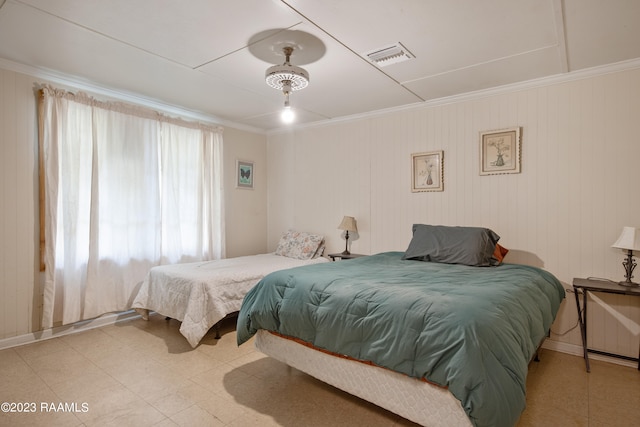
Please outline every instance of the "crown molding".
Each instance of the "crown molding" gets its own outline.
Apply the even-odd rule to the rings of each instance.
[[[558,74],[541,78],[466,93],[430,100],[358,114],[319,121],[307,124],[301,124],[293,127],[273,129],[267,132],[268,135],[286,133],[293,131],[332,125],[343,122],[348,122],[377,117],[408,110],[414,110],[419,108],[432,107],[473,100],[519,91],[538,88],[552,85],[574,81],[640,68],[640,58],[566,73]]]
[[[0,57],[0,68],[23,74],[52,83],[65,86],[70,89],[88,92],[95,95],[106,97],[142,106],[170,115],[214,125],[226,126],[255,133],[265,134],[265,130],[226,120],[221,118],[196,111],[190,110],[180,106],[166,103],[161,101],[133,93],[118,90],[106,87],[79,77],[69,75],[52,70],[23,64]]]
[[[172,115],[217,125],[232,127],[239,130],[268,135],[274,134],[289,133],[299,130],[333,125],[339,123],[356,121],[419,108],[440,106],[513,92],[537,88],[640,68],[640,58],[605,65],[511,84],[430,100],[353,115],[317,121],[305,124],[292,125],[266,130],[226,120],[213,116],[131,93],[108,88],[86,80],[47,69],[25,65],[0,57],[0,68],[28,75],[57,84],[103,96],[140,105]]]

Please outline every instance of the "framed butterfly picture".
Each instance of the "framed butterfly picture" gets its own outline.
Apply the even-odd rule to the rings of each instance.
[[[237,188],[253,189],[254,185],[254,164],[253,162],[237,160]]]

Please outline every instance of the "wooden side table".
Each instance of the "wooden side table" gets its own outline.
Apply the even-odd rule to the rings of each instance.
[[[365,256],[367,255],[351,253],[347,255],[340,253],[331,253],[333,254],[328,254],[328,256],[332,261],[336,261],[336,258],[343,260],[353,259],[356,258]]]
[[[573,286],[578,314],[578,318],[582,337],[583,349],[583,356],[585,360],[586,368],[587,372],[590,372],[590,366],[588,356],[589,352],[638,362],[638,370],[640,370],[640,348],[638,358],[615,354],[589,348],[587,342],[587,292],[596,292],[627,295],[640,297],[640,287],[626,287],[618,284],[617,282],[594,279],[573,278]],[[582,304],[580,304],[579,294],[582,294]]]

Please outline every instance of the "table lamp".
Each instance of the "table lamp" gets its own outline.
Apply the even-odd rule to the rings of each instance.
[[[356,221],[354,217],[348,216],[344,216],[338,228],[345,231],[345,249],[342,253],[342,255],[350,255],[348,248],[349,232],[357,232]]]
[[[617,283],[620,285],[625,286],[639,286],[639,284],[632,281],[633,275],[633,271],[637,265],[633,257],[633,251],[640,251],[640,231],[638,228],[625,226],[617,241],[611,247],[621,249],[627,252],[627,257],[622,263],[625,269],[625,274],[626,280]]]

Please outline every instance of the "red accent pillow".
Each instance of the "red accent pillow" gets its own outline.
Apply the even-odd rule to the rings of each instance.
[[[492,257],[497,261],[496,265],[499,265],[503,260],[506,255],[509,251],[509,250],[503,247],[499,244],[496,244],[493,255]]]

